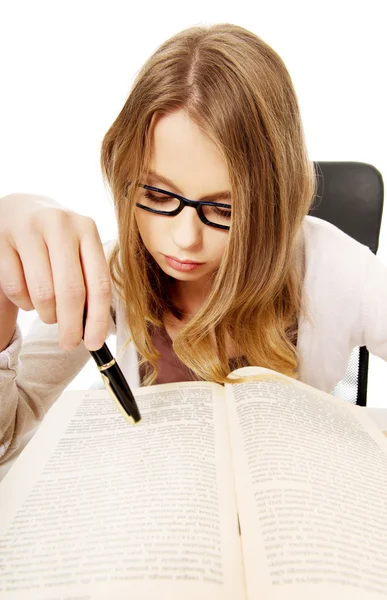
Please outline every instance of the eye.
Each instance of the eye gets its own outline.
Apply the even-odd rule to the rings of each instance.
[[[158,211],[168,213],[173,212],[179,208],[180,203],[178,199],[173,196],[166,195],[159,192],[152,191],[145,189],[143,193],[143,197],[142,204],[148,208]]]
[[[150,192],[149,190],[145,190],[144,195],[146,199],[155,203],[164,202],[173,200],[174,199],[169,196],[164,196],[156,192]]]
[[[216,207],[213,207],[213,212],[217,215],[225,219],[231,219],[231,209],[224,209]]]

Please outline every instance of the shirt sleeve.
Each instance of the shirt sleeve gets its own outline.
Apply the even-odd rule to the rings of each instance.
[[[7,460],[17,449],[24,434],[37,426],[50,407],[84,366],[91,357],[82,340],[78,347],[72,350],[63,350],[58,343],[58,324],[45,324],[37,317],[24,338],[18,324],[9,346],[0,353],[0,462]],[[114,302],[110,311],[109,334],[115,334],[114,310]],[[111,243],[104,246],[106,252]]]
[[[363,287],[362,306],[362,323],[363,343],[371,353],[387,361],[387,265],[384,264],[369,250],[369,260]]]

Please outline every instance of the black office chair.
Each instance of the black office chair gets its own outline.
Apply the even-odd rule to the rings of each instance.
[[[325,220],[336,226],[359,242],[366,245],[376,254],[378,246],[383,207],[383,195],[384,189],[382,175],[375,167],[369,164],[358,162],[315,162],[314,166],[318,184],[318,189],[309,214]],[[353,350],[344,379],[333,389],[332,394],[340,397],[345,400],[366,407],[369,353],[366,347],[360,347]]]

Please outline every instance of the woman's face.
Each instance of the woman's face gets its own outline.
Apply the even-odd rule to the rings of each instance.
[[[171,114],[159,117],[153,128],[150,169],[152,173],[147,181],[141,183],[177,193],[191,200],[203,200],[215,193],[230,192],[230,200],[219,200],[224,203],[232,205],[229,176],[226,163],[213,143],[187,115],[184,111],[178,110]],[[228,240],[228,231],[209,226],[202,222],[194,208],[186,206],[179,214],[173,217],[153,214],[139,207],[135,209],[136,220],[143,243],[163,271],[177,280],[189,282],[207,282],[212,273],[218,269]],[[146,191],[141,187],[136,201],[141,203]],[[177,261],[194,261],[194,265],[183,265]]]

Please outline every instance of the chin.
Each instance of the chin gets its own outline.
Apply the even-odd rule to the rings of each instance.
[[[172,277],[177,280],[186,281],[194,281],[199,280],[206,276],[206,274],[199,274],[195,272],[181,272],[167,266],[168,267],[161,267],[164,272],[168,275]]]

